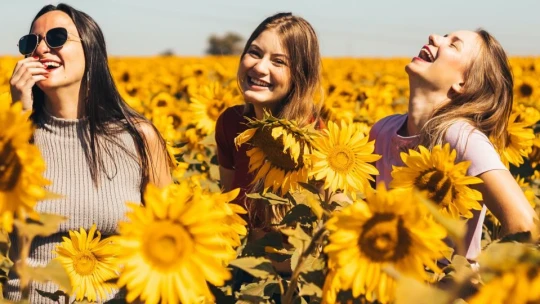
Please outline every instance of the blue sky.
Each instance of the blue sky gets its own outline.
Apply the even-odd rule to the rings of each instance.
[[[290,11],[307,19],[317,31],[320,41],[322,55],[327,56],[390,57],[394,56],[407,57],[416,55],[431,33],[445,34],[454,30],[484,28],[493,34],[503,45],[510,55],[540,55],[540,0],[452,0],[448,1],[404,0],[273,0],[269,1],[253,0],[197,0],[193,1],[175,0],[154,0],[148,1],[126,0],[63,0],[69,4],[87,13],[96,20],[104,32],[110,55],[154,55],[166,49],[172,49],[178,55],[202,55],[207,45],[207,38],[212,34],[220,35],[232,30],[246,38],[264,18],[277,12]],[[0,45],[0,55],[17,54],[17,40],[29,30],[31,20],[43,5],[58,2],[49,0],[0,0],[0,25],[2,41]]]

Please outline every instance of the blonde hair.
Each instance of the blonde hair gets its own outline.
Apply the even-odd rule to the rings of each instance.
[[[431,150],[434,146],[443,143],[445,134],[450,126],[460,119],[468,122],[475,128],[492,138],[494,145],[498,148],[506,147],[508,139],[506,130],[512,110],[513,98],[513,79],[507,55],[498,41],[485,30],[479,28],[476,32],[481,39],[481,44],[479,54],[471,63],[466,73],[462,92],[452,92],[449,100],[435,110],[431,117],[421,130],[419,144],[426,146]]]
[[[254,31],[247,41],[241,56],[241,60],[246,54],[253,41],[259,37],[264,31],[273,30],[277,33],[288,56],[291,79],[291,89],[281,102],[273,115],[283,119],[294,120],[301,126],[305,126],[311,123],[319,121],[323,92],[321,84],[322,66],[318,40],[315,32],[311,25],[303,18],[287,13],[279,13],[265,19]],[[284,205],[263,206],[261,202],[249,199],[247,206],[250,225],[261,228],[269,228],[280,223],[286,213],[290,210],[290,206]],[[260,192],[264,187],[261,181],[252,186],[251,192]],[[244,110],[245,114],[254,112],[253,105],[246,102]]]

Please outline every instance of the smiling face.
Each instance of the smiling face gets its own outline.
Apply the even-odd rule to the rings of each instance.
[[[275,108],[287,95],[291,88],[291,77],[287,52],[285,50],[282,45],[279,37],[274,30],[265,30],[253,41],[242,58],[237,75],[244,98],[246,102],[251,103],[256,107]]]
[[[79,88],[85,72],[85,57],[81,41],[78,34],[77,28],[71,19],[66,13],[59,11],[52,11],[43,15],[36,20],[32,27],[31,33],[36,34],[43,38],[49,29],[60,27],[66,28],[68,32],[68,39],[62,47],[53,49],[48,47],[44,40],[41,41],[34,52],[31,56],[38,57],[40,61],[44,64],[49,71],[48,78],[37,83],[40,89],[46,92],[60,88],[73,87]]]
[[[413,58],[412,62],[406,66],[406,70],[413,83],[428,84],[431,88],[449,91],[452,88],[457,89],[463,85],[465,75],[472,61],[480,51],[481,44],[479,35],[475,32],[469,31],[458,31],[444,36],[434,35],[430,35],[428,44],[423,46],[418,56]]]

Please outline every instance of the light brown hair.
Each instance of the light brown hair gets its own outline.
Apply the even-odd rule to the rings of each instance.
[[[311,25],[303,18],[295,16],[290,13],[279,13],[265,19],[254,31],[248,39],[241,55],[241,59],[245,56],[254,40],[258,38],[265,30],[274,30],[280,38],[283,47],[287,53],[291,78],[291,88],[287,95],[280,103],[277,110],[273,115],[277,117],[289,120],[296,120],[300,126],[304,126],[318,119],[322,103],[322,97],[321,74],[322,66],[318,40],[315,32]],[[253,105],[246,103],[245,113],[253,113]],[[314,100],[318,97],[319,100]]]
[[[319,121],[323,93],[321,84],[322,72],[322,66],[318,40],[315,32],[311,25],[303,18],[287,13],[279,13],[265,19],[254,31],[247,41],[240,60],[245,56],[254,40],[258,38],[264,31],[271,30],[276,31],[281,43],[287,54],[291,78],[291,89],[281,102],[273,116],[289,120],[294,120],[301,126],[305,126],[311,123]],[[278,224],[291,207],[284,205],[267,206],[264,202],[248,199],[247,206],[250,218],[249,222],[252,227],[270,229],[272,225]],[[252,186],[251,192],[260,192],[264,186],[261,181]],[[246,103],[244,113],[254,113],[252,104]]]
[[[459,120],[465,120],[492,139],[495,146],[499,149],[507,146],[507,131],[508,121],[512,111],[513,97],[513,78],[507,56],[500,43],[486,31],[480,28],[476,32],[481,40],[479,52],[472,61],[466,73],[462,92],[451,92],[448,101],[436,109],[420,132],[420,144],[432,149],[435,145],[442,144],[446,132],[451,125]]]

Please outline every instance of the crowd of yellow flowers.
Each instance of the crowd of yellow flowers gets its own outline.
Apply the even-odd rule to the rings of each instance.
[[[215,121],[226,108],[243,103],[236,79],[238,57],[164,57],[132,58],[110,58],[109,63],[118,89],[128,104],[151,120],[166,140],[169,152],[175,159],[173,174],[175,183],[162,189],[149,185],[144,194],[145,206],[128,202],[130,209],[115,236],[103,239],[95,227],[71,232],[55,250],[58,262],[68,275],[63,277],[50,266],[47,276],[28,266],[17,267],[22,290],[33,280],[54,280],[64,292],[77,301],[103,302],[114,289],[125,288],[127,302],[142,301],[148,303],[337,303],[452,303],[457,299],[471,303],[540,303],[540,254],[536,232],[499,239],[500,223],[492,216],[487,218],[483,234],[485,249],[479,260],[480,270],[457,253],[453,256],[445,240],[458,244],[464,239],[463,220],[472,217],[472,211],[481,209],[481,193],[469,187],[482,181],[466,175],[468,163],[456,163],[456,153],[447,144],[429,151],[423,147],[401,154],[405,166],[391,172],[394,179],[388,190],[380,184],[373,189],[370,183],[377,171],[372,164],[381,157],[373,154],[374,144],[368,137],[370,127],[384,116],[406,112],[408,101],[408,79],[404,68],[410,59],[323,59],[323,114],[327,128],[321,131],[274,117],[268,112],[262,120],[251,120],[248,129],[236,138],[235,145],[249,144],[250,169],[261,186],[260,193],[249,194],[252,199],[286,211],[275,229],[279,235],[288,237],[287,246],[265,239],[255,245],[246,243],[245,209],[230,202],[238,195],[238,189],[221,194],[214,136]],[[29,245],[35,234],[30,222],[46,221],[32,208],[42,199],[53,194],[46,192],[47,181],[42,177],[46,166],[30,141],[32,126],[18,103],[12,105],[9,95],[9,79],[18,58],[0,57],[0,222],[3,232],[12,232],[14,225]],[[540,119],[540,58],[511,58],[511,66],[515,79],[513,112],[508,127],[509,144],[499,149],[502,160],[511,170],[532,206],[536,208],[540,171],[535,170],[540,162],[540,131],[536,124]],[[237,288],[232,287],[241,268],[255,279]],[[273,264],[289,259],[293,272],[287,276],[275,270]],[[351,197],[352,201],[331,201],[337,190]],[[445,258],[452,262],[446,267],[435,262]],[[451,185],[451,190],[438,187],[442,180]],[[309,183],[315,180],[320,181],[318,188]]]

